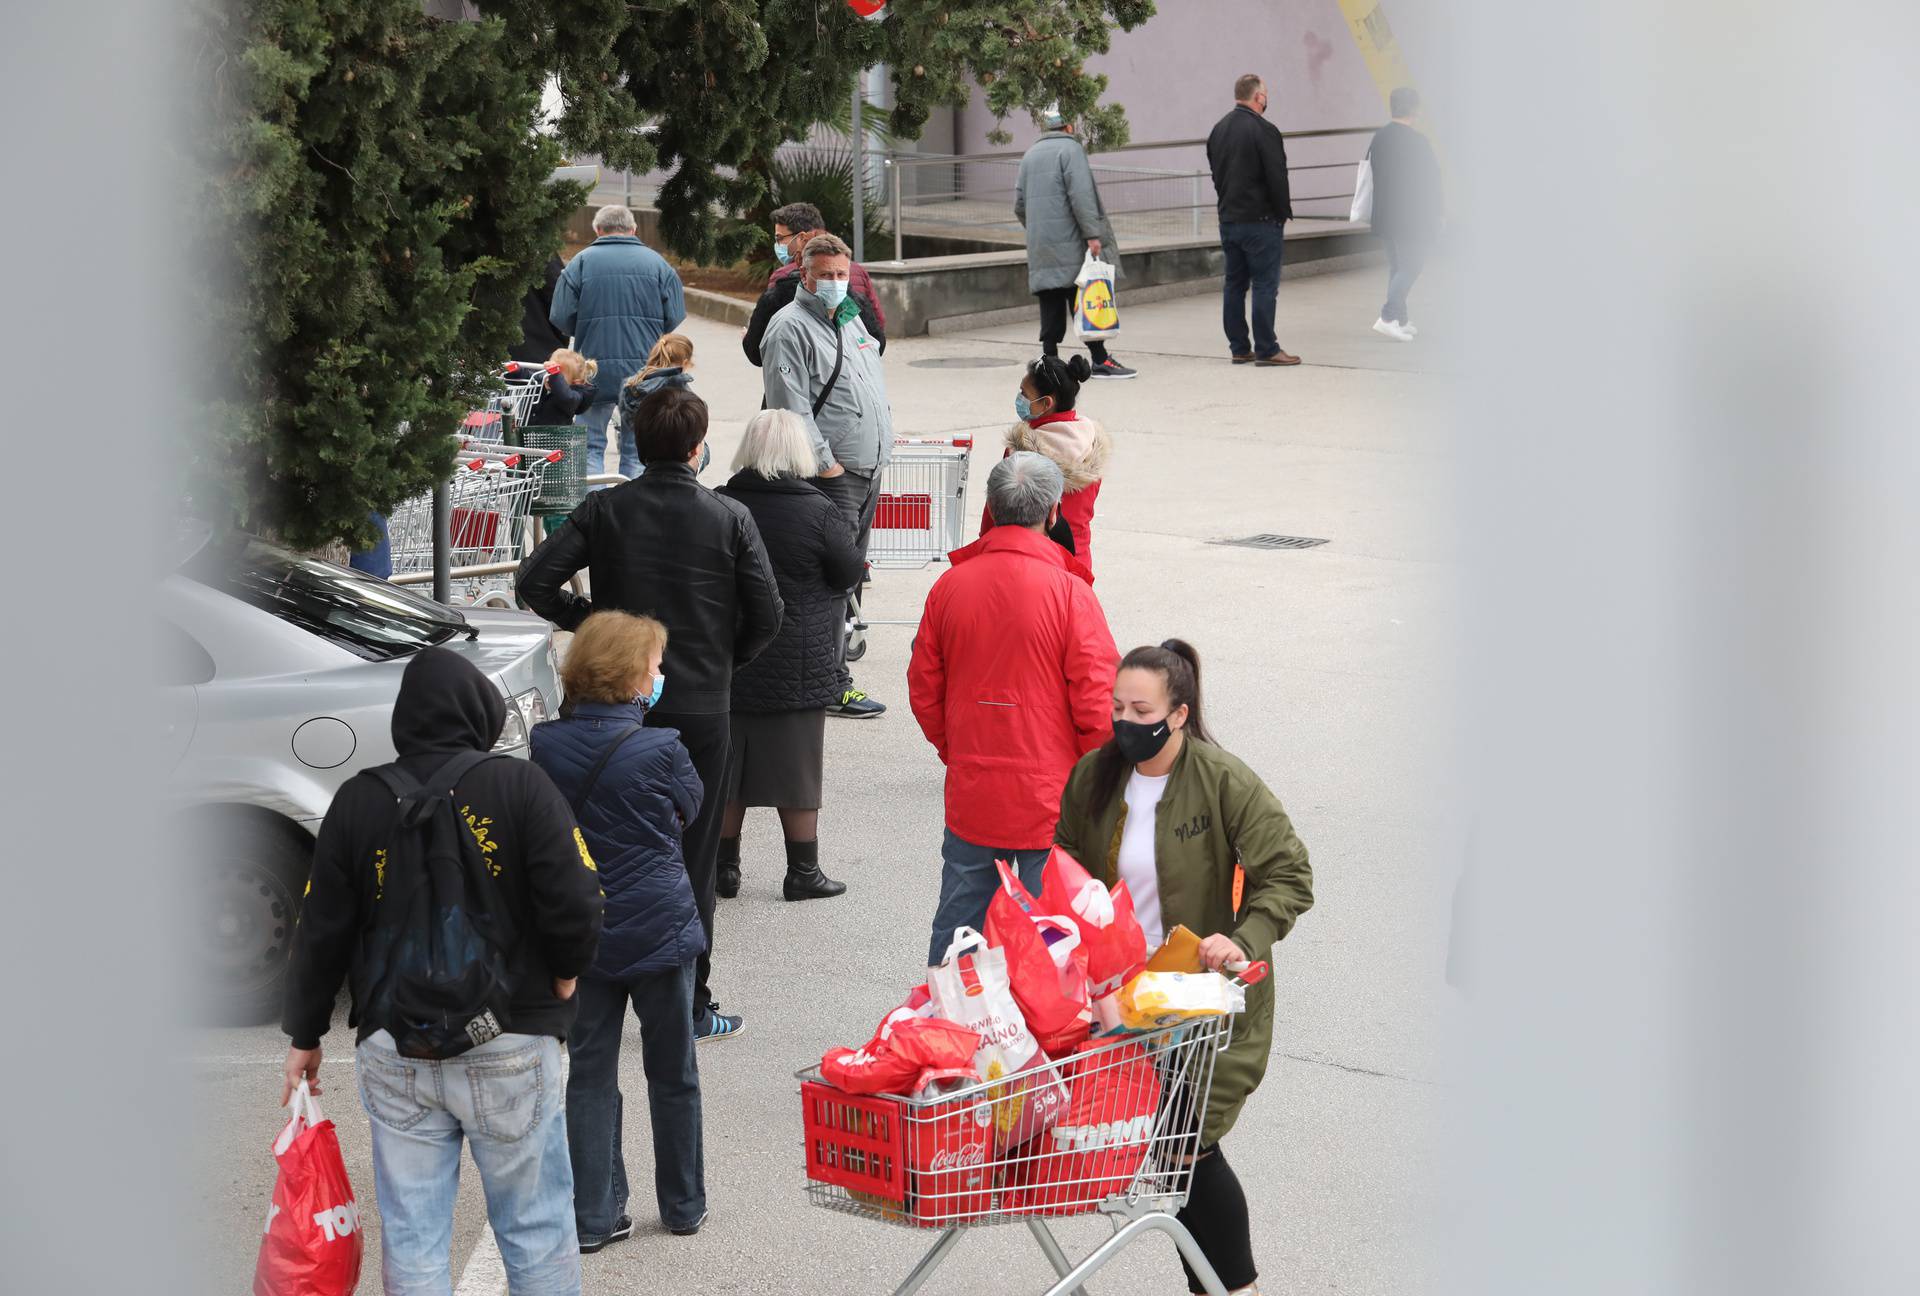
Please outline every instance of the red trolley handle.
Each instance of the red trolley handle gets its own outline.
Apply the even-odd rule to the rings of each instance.
[[[1264,961],[1241,961],[1228,963],[1222,966],[1222,971],[1234,974],[1238,982],[1244,986],[1254,985],[1266,979],[1270,972],[1270,965]]]

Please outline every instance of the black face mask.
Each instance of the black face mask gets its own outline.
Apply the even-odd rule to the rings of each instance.
[[[1167,718],[1151,724],[1121,720],[1112,721],[1116,747],[1128,762],[1136,765],[1150,760],[1160,753],[1170,739],[1172,731]]]

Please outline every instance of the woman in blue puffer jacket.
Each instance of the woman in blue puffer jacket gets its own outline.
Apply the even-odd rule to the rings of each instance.
[[[566,1112],[580,1248],[587,1255],[630,1235],[618,1068],[623,1022],[629,1003],[639,1020],[654,1146],[656,1192],[661,1219],[672,1234],[693,1234],[705,1219],[701,1107],[692,1016],[695,959],[707,946],[682,854],[682,830],[698,813],[704,790],[675,729],[643,727],[644,713],[662,697],[666,629],[654,619],[609,611],[590,615],[575,634],[561,675],[567,700],[560,719],[534,727],[531,756],[570,801],[604,893],[604,923],[595,962],[578,984],[578,1019],[568,1040],[571,1067]]]

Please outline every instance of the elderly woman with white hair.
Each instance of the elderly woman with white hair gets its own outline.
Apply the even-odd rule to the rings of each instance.
[[[793,411],[769,409],[753,416],[733,462],[734,476],[717,491],[746,507],[755,520],[771,559],[786,615],[774,643],[732,677],[731,749],[716,890],[723,898],[737,896],[741,883],[740,837],[747,808],[766,805],[778,809],[785,840],[786,868],[782,895],[789,901],[838,896],[847,888],[822,872],[818,851],[818,815],[822,800],[826,708],[840,700],[839,645],[847,590],[861,577],[862,561],[854,530],[839,507],[810,481],[820,470],[805,421]]]

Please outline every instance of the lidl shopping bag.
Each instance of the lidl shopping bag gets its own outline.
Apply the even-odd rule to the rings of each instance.
[[[293,1114],[273,1146],[278,1172],[258,1258],[253,1287],[254,1296],[351,1296],[358,1283],[364,1251],[358,1209],[340,1150],[334,1124],[324,1118],[307,1084],[303,1081],[291,1103]]]
[[[964,927],[957,929],[941,966],[932,970],[928,984],[937,1016],[978,1031],[982,1039],[974,1063],[981,1080],[990,1082],[996,1144],[1002,1148],[1018,1147],[1046,1130],[1066,1106],[1067,1090],[1030,1030],[1011,992],[1004,951],[989,946],[980,932]]]
[[[1066,914],[1043,912],[1040,903],[1028,893],[1006,862],[996,861],[1000,882],[986,910],[986,938],[1005,953],[1011,989],[1031,1031],[1049,1057],[1068,1055],[1089,1036],[1091,1019],[1087,960],[1078,923]]]
[[[1107,1198],[1127,1194],[1155,1137],[1162,1087],[1153,1062],[1139,1045],[1102,1041],[1088,1044],[1063,1068],[1071,1094],[1068,1107],[1044,1136],[1022,1151],[1009,1163],[1001,1202],[1010,1213],[1069,1214],[1090,1210]]]
[[[1077,337],[1082,340],[1106,339],[1117,335],[1119,328],[1114,266],[1088,252],[1076,280],[1075,325]]]

